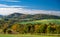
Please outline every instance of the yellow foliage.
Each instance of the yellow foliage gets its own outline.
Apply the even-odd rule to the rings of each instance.
[[[11,30],[16,30],[18,26],[19,25],[15,24],[11,27],[13,29]]]

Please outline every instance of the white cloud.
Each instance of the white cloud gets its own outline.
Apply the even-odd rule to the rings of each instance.
[[[29,7],[27,6],[23,6],[13,5],[11,6],[3,4],[0,4],[0,8],[3,7]]]
[[[18,8],[0,8],[0,14],[4,15],[8,15],[16,12],[18,12],[20,11],[18,10],[23,8],[16,9]]]
[[[16,12],[20,13],[29,14],[45,14],[56,15],[60,16],[60,11],[52,11],[40,10],[34,10],[21,8],[0,8],[0,14],[4,15],[8,15]]]
[[[3,0],[1,1],[12,2],[20,2],[22,1],[12,0]]]

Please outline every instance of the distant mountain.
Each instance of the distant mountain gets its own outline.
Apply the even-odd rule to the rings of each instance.
[[[60,19],[60,16],[53,15],[45,14],[35,14],[33,18],[36,19]]]
[[[13,18],[16,17],[17,18],[22,15],[23,15],[25,14],[18,13],[15,13],[11,14],[5,17],[9,18]]]
[[[36,15],[26,14],[16,13],[12,13],[14,14],[11,14],[5,17],[5,19],[6,19],[10,20],[8,19],[15,20],[19,20],[17,21],[21,20],[19,21],[24,20],[36,20],[47,19],[60,19],[60,16],[53,15],[43,14],[34,14]]]

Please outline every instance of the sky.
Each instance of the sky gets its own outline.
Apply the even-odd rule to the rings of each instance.
[[[36,14],[40,13],[47,14],[59,15],[60,13],[60,0],[0,0],[0,14],[3,15],[8,15],[16,12],[20,13],[29,14]]]

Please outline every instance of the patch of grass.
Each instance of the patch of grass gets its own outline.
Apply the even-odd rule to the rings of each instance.
[[[58,25],[60,24],[60,19],[46,19],[42,20],[37,20],[29,22],[20,22],[20,24],[27,24],[31,23],[32,24],[39,23],[43,24],[54,23]]]
[[[25,34],[0,34],[0,37],[60,37],[60,36],[51,36],[41,35],[37,35]]]

